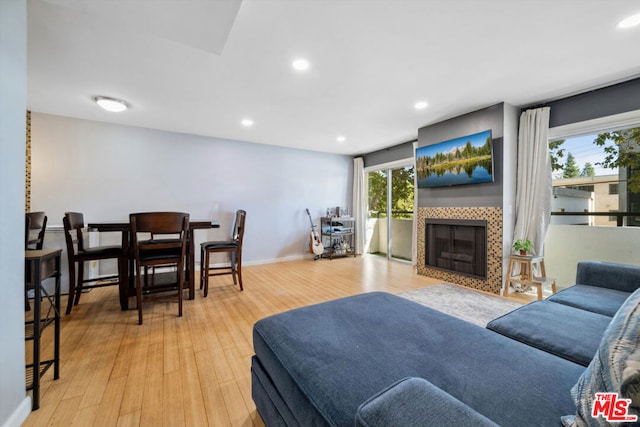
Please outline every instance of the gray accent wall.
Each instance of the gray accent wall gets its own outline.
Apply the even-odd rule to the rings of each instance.
[[[390,147],[369,153],[363,156],[364,168],[374,166],[414,157],[413,141],[403,143]]]
[[[613,85],[588,92],[550,102],[545,105],[550,107],[550,128],[599,118],[632,111],[640,110],[640,78]]]
[[[0,373],[0,426],[19,426],[31,410],[30,400],[27,396],[25,378],[24,304],[24,251],[25,163],[27,43],[27,9],[26,0],[1,0],[0,5],[0,201],[0,269],[2,276],[0,283]]]
[[[494,182],[424,189],[418,189],[418,207],[503,207],[503,164],[504,152],[503,148],[504,122],[504,105],[502,103],[421,128],[418,132],[418,147],[426,146],[480,132],[488,129],[492,130],[494,165]]]

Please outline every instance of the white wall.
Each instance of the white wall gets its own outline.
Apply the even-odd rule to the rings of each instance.
[[[224,239],[229,236],[235,210],[246,209],[247,217],[243,265],[301,258],[307,256],[310,226],[305,210],[308,206],[316,223],[327,207],[350,204],[352,188],[352,157],[147,129],[43,114],[33,112],[32,117],[32,210],[47,212],[50,226],[61,225],[65,210],[84,212],[85,221],[128,220],[128,214],[135,211],[176,210],[189,212],[192,219],[217,219],[221,225],[220,230],[196,231],[196,246],[203,240]]]
[[[505,103],[503,124],[504,128],[503,143],[503,221],[503,238],[502,242],[503,250],[503,275],[506,276],[508,258],[512,251],[513,238],[516,218],[515,212],[516,204],[517,162],[517,152],[520,109]]]
[[[578,261],[592,260],[634,265],[640,265],[640,227],[618,227],[567,225],[560,225],[550,224],[545,240],[545,266],[548,276],[556,278],[557,285],[562,288],[575,284],[576,268]]]
[[[26,59],[27,47],[26,0],[1,0],[0,5],[0,201],[0,269],[2,276],[0,283],[0,373],[0,426],[18,426],[30,412],[30,400],[26,395],[25,372],[24,312],[24,231],[26,95]]]

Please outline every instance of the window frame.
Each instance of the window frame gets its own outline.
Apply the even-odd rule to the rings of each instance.
[[[565,125],[549,128],[547,138],[548,142],[560,139],[564,139],[600,133],[608,131],[619,130],[640,126],[640,110],[635,110],[618,114],[598,118],[589,120],[572,123]],[[626,186],[621,186],[623,192],[627,193]],[[618,195],[620,195],[620,186],[618,190]]]

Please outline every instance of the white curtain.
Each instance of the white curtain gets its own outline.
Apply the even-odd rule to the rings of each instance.
[[[545,107],[526,111],[521,114],[519,131],[516,197],[516,217],[514,235],[514,241],[520,239],[527,238],[532,241],[536,254],[542,255],[544,240],[550,220],[552,189],[551,163],[548,146],[548,132],[550,108]]]
[[[352,201],[353,216],[355,220],[355,248],[356,254],[362,254],[363,252],[366,229],[366,208],[367,204],[365,190],[364,162],[362,157],[357,157],[353,159],[353,203]]]

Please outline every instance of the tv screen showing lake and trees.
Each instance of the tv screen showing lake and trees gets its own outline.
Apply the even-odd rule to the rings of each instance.
[[[416,149],[416,167],[418,188],[427,188],[489,182],[493,182],[493,158],[491,129],[482,132],[431,145],[421,147]]]

